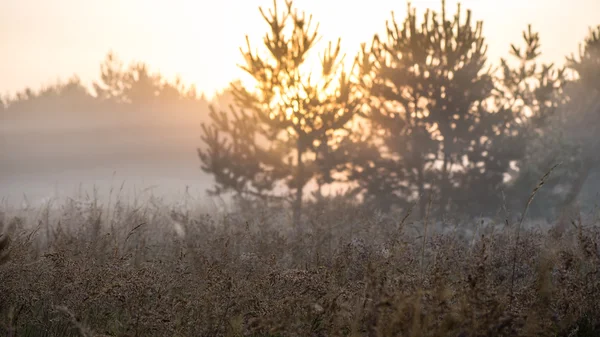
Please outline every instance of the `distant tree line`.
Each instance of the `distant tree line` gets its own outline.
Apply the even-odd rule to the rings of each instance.
[[[431,216],[443,217],[450,214],[490,215],[523,205],[540,179],[554,164],[561,163],[555,174],[551,175],[538,199],[545,200],[532,210],[539,216],[547,216],[574,203],[590,173],[598,168],[598,140],[593,131],[600,126],[600,26],[590,32],[578,55],[569,57],[565,67],[540,63],[540,35],[529,26],[523,33],[521,43],[510,45],[510,58],[501,60],[496,68],[488,61],[482,21],[473,21],[470,11],[447,14],[443,0],[441,12],[427,10],[421,18],[410,5],[405,19],[399,21],[392,15],[384,35],[375,35],[371,42],[363,44],[351,70],[343,68],[340,41],[329,43],[321,55],[321,72],[306,73],[302,70],[319,37],[311,16],[298,11],[289,0],[282,9],[275,3],[270,11],[259,10],[270,27],[263,40],[265,53],[254,52],[249,40],[242,52],[245,61],[240,67],[256,81],[256,87],[248,88],[234,82],[230,89],[235,99],[229,111],[210,107],[210,122],[202,126],[204,146],[198,150],[203,170],[215,178],[214,195],[232,191],[238,197],[272,202],[289,201],[294,211],[294,222],[299,225],[304,201],[324,199],[321,188],[338,184],[349,187],[344,196],[383,211],[415,208],[420,216],[425,217],[430,202],[435,206]],[[310,184],[313,194],[306,193]]]
[[[66,81],[60,81],[39,90],[28,89],[22,90],[11,96],[6,96],[0,99],[0,110],[7,116],[19,117],[31,114],[44,113],[49,115],[58,113],[75,115],[84,114],[94,114],[126,112],[131,113],[140,112],[147,113],[152,112],[187,111],[200,113],[208,110],[209,99],[197,92],[193,85],[189,86],[184,85],[181,79],[169,80],[159,73],[151,71],[148,65],[142,62],[133,62],[126,66],[113,52],[109,52],[100,66],[100,73],[99,80],[92,83],[91,88],[87,87],[78,77],[74,76]],[[218,104],[220,100],[229,100],[227,91],[216,95],[212,103]]]

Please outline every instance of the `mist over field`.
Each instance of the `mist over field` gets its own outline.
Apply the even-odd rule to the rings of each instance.
[[[194,97],[190,103],[162,103],[176,107],[175,111],[165,108],[130,106],[121,107],[86,104],[92,98],[77,80],[57,83],[55,87],[41,89],[39,97],[26,104],[16,104],[3,113],[0,119],[0,159],[0,198],[5,206],[20,207],[24,205],[39,206],[50,201],[60,202],[66,198],[91,198],[95,195],[105,203],[110,193],[120,191],[120,197],[130,201],[136,198],[147,199],[152,195],[167,202],[175,202],[185,194],[201,199],[206,198],[206,191],[212,184],[210,177],[201,171],[196,149],[202,146],[200,137],[201,123],[208,121],[208,103],[218,106],[230,104],[226,94],[218,93],[211,102],[203,97]],[[72,96],[53,98],[54,91],[72,89]]]
[[[429,337],[600,337],[600,90],[600,16],[600,2],[590,0],[466,1],[467,9],[457,2],[418,0],[380,20],[379,8],[398,4],[383,0],[362,4],[304,1],[274,1],[252,13],[247,10],[252,1],[208,5],[198,1],[145,2],[108,0],[81,7],[84,0],[0,2],[0,16],[8,12],[11,20],[0,19],[0,40],[13,48],[0,57],[20,55],[20,62],[0,62],[0,88],[12,88],[0,97],[0,336],[128,337],[133,336],[280,337]],[[88,62],[108,38],[119,48],[108,50],[93,72]],[[42,82],[50,70],[65,74],[71,65],[83,74]],[[225,65],[236,66],[227,51],[239,41],[237,76],[231,76]],[[45,83],[17,88],[26,78]],[[175,65],[185,69],[180,76],[169,76]],[[49,52],[33,63],[33,50]],[[47,19],[66,24],[60,33]],[[231,38],[242,27],[247,40]],[[262,20],[260,28],[249,16]]]
[[[75,194],[90,194],[95,187],[101,197],[122,186],[131,196],[136,191],[147,195],[151,192],[168,200],[176,200],[184,191],[199,196],[205,196],[205,191],[214,185],[214,176],[200,169],[201,164],[196,151],[208,145],[202,138],[201,122],[210,123],[209,106],[223,97],[207,98],[186,81],[193,77],[206,91],[208,83],[223,83],[222,79],[212,79],[207,75],[198,80],[197,69],[207,69],[206,74],[226,66],[215,62],[215,56],[208,53],[193,62],[182,56],[165,68],[176,64],[189,67],[190,73],[183,72],[179,81],[165,75],[144,60],[158,60],[165,67],[167,46],[177,47],[179,42],[164,40],[168,30],[155,33],[157,45],[164,44],[159,53],[150,53],[142,40],[136,45],[144,52],[131,59],[133,46],[124,46],[119,36],[114,35],[115,25],[110,32],[116,46],[126,51],[127,61],[119,60],[119,50],[111,51],[102,62],[81,70],[84,80],[76,76],[64,81],[69,72],[61,59],[58,80],[49,80],[45,77],[25,88],[10,86],[9,79],[16,83],[14,70],[9,70],[0,87],[11,89],[1,96],[4,109],[0,118],[0,199],[7,205],[40,204],[54,197],[64,197]],[[561,12],[559,4],[546,2],[540,11],[546,19],[532,13],[533,3],[514,13],[513,20],[525,29],[528,22],[542,28],[541,51],[535,61],[539,65],[554,61],[556,70],[565,63],[564,57],[577,52],[573,41],[577,35],[582,42],[585,33],[582,29],[594,24],[593,17],[588,14],[598,5],[583,3],[573,10],[580,18],[565,26],[561,34],[555,34],[548,22]],[[492,36],[486,42],[492,51],[486,64],[496,66],[501,63],[497,56],[508,57],[509,64],[516,65],[519,61],[510,56],[510,47],[505,41],[517,41],[519,32],[515,27],[499,29],[498,19],[489,15],[495,11],[481,3],[467,1],[466,6],[475,10],[474,17],[491,23],[483,29]],[[146,13],[148,21],[162,15],[176,26],[189,24],[187,16],[174,16],[177,8],[191,10],[191,4],[182,3],[168,10],[156,4],[148,5]],[[342,38],[342,51],[347,54],[344,65],[349,66],[361,42],[369,42],[369,33],[353,31]],[[367,10],[372,17],[365,19],[375,32],[384,32],[385,21],[375,24],[375,18],[384,15],[387,20],[390,6],[378,3]],[[232,11],[232,15],[246,24],[252,36],[262,34],[264,22],[250,20],[247,13]],[[533,176],[556,164],[538,158],[532,178],[522,183],[531,185],[518,192],[523,195],[537,182]],[[421,187],[429,182],[411,182],[410,191],[392,192],[406,194],[399,199],[407,201],[426,190]],[[65,17],[73,16],[79,6],[64,0],[54,8],[46,8],[51,13],[63,9]],[[317,53],[311,52],[302,71],[317,73],[320,63]],[[594,195],[595,170],[591,170],[580,192],[587,196]],[[419,10],[418,19],[428,9],[439,10],[437,2],[418,1],[413,5]],[[27,28],[13,18],[5,24],[14,24],[16,34],[29,34]],[[510,2],[495,12],[499,15],[519,8],[519,4]],[[88,18],[93,22],[102,18],[114,4],[107,4],[105,8],[95,8],[100,16]],[[7,6],[5,13],[24,13],[20,6]],[[31,63],[24,71],[23,78],[35,78]],[[248,75],[231,61],[227,69],[237,69],[240,78]],[[304,4],[322,16],[322,8],[312,2]],[[72,57],[90,64],[90,56],[86,54],[78,57],[76,50]],[[28,17],[32,28],[39,13],[33,9]],[[23,48],[10,35],[9,44],[17,51]],[[503,177],[522,175],[501,167]],[[234,100],[229,96],[220,106],[225,111]],[[557,189],[569,190],[569,177],[566,184],[554,184]],[[98,49],[87,41],[80,41],[89,51]],[[423,156],[438,155],[423,147]],[[75,40],[79,38],[70,27],[68,34]],[[331,33],[330,23],[324,22],[324,31]],[[228,88],[210,88],[214,93],[223,90],[230,93]],[[462,161],[458,150],[451,161]],[[131,26],[126,34],[132,34],[140,28]],[[383,196],[384,191],[372,190],[370,194]],[[189,32],[181,31],[180,37],[190,38]],[[465,146],[463,139],[455,142],[454,146]],[[566,50],[559,51],[556,47],[560,41]],[[39,74],[48,74],[51,67],[46,67]],[[308,184],[313,186],[322,184],[313,179]],[[510,162],[519,166],[522,157]],[[197,37],[203,42],[210,33]],[[252,76],[244,83],[252,87]],[[229,50],[237,44],[228,40]],[[591,199],[586,197],[586,205],[593,205]],[[325,40],[334,40],[335,36],[325,36]],[[319,42],[316,48],[325,47],[324,42]],[[488,193],[496,193],[501,189],[495,188]],[[73,25],[78,20],[64,22]],[[437,166],[444,160],[437,158]],[[550,147],[555,152],[565,151]],[[74,62],[79,70],[82,64]],[[102,37],[103,44],[109,35]],[[225,9],[218,7],[218,14]],[[57,46],[56,53],[63,53]],[[58,43],[67,43],[57,38]],[[580,10],[587,6],[589,11]]]
[[[82,112],[64,119],[49,112],[45,117],[43,107],[34,118],[13,121],[7,118],[0,124],[1,143],[0,154],[2,161],[0,168],[0,192],[10,205],[19,205],[25,198],[34,205],[53,197],[73,196],[79,192],[90,193],[95,185],[101,195],[106,196],[110,188],[118,189],[125,183],[125,192],[142,191],[149,188],[158,196],[171,200],[185,191],[186,187],[200,195],[204,195],[204,190],[210,186],[210,178],[200,171],[195,149],[200,145],[199,131],[201,118],[193,116],[183,116],[184,121],[169,121],[157,115],[139,118],[140,114],[135,114],[135,118],[124,116],[112,116],[111,120]],[[201,110],[196,116],[203,115]]]

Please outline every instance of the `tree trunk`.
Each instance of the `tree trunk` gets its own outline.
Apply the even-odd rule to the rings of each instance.
[[[296,193],[294,202],[293,213],[293,225],[296,231],[296,232],[300,232],[301,219],[302,213],[303,200],[304,174],[304,167],[302,157],[303,152],[300,145],[300,141],[298,141],[297,154],[297,164],[296,187]]]
[[[418,179],[419,201],[419,215],[421,220],[424,220],[426,213],[427,201],[425,197],[424,176],[424,168],[422,165],[418,170]]]
[[[444,153],[442,172],[441,183],[440,203],[439,205],[439,215],[440,219],[444,217],[446,210],[447,204],[449,200],[449,169],[450,163],[448,154]]]

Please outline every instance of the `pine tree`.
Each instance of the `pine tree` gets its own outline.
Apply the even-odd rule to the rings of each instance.
[[[569,182],[569,188],[559,204],[559,213],[571,208],[581,193],[588,178],[600,165],[600,158],[598,154],[600,142],[596,133],[600,125],[600,25],[595,30],[591,30],[585,40],[579,53],[578,57],[572,56],[567,58],[567,66],[576,74],[576,79],[567,85],[566,90],[569,100],[564,107],[559,126],[564,130],[564,136],[568,144],[575,148],[570,152],[570,156],[564,159],[570,162],[569,168],[573,174]]]
[[[520,105],[538,107],[530,110],[543,112],[547,118],[537,120],[527,135],[527,154],[519,164],[520,169],[513,185],[513,194],[526,197],[539,178],[551,165],[561,164],[547,181],[546,188],[539,191],[539,197],[533,203],[530,211],[533,216],[544,216],[553,221],[558,217],[558,227],[570,226],[572,219],[577,216],[578,210],[577,200],[588,181],[589,176],[595,172],[599,164],[597,153],[599,145],[595,132],[600,124],[600,27],[590,31],[577,57],[573,55],[567,58],[567,69],[573,78],[567,82],[561,71],[542,76],[547,66],[539,73],[528,80],[531,87],[528,95],[520,94],[526,98]],[[522,203],[524,198],[514,198]]]
[[[535,216],[549,216],[556,197],[552,190],[569,171],[561,151],[571,152],[575,149],[564,142],[561,135],[563,131],[557,124],[560,113],[567,102],[568,97],[565,93],[565,86],[568,82],[565,76],[565,67],[558,68],[553,64],[540,64],[538,60],[541,46],[539,33],[534,32],[530,26],[523,33],[523,46],[511,45],[512,62],[506,59],[501,59],[501,77],[496,103],[500,107],[513,113],[514,122],[510,123],[503,131],[511,142],[505,147],[514,154],[514,169],[507,172],[510,178],[507,190],[511,203],[507,206],[520,208],[527,201],[532,189],[552,166],[561,163],[553,172],[545,182],[546,187],[538,191],[538,195],[530,207],[530,215]]]
[[[577,58],[574,56],[567,58],[567,66],[576,73],[577,78],[569,84],[567,88],[569,99],[566,109],[569,117],[565,121],[565,127],[568,133],[569,138],[582,149],[582,161],[587,162],[590,168],[598,165],[600,160],[597,152],[600,144],[595,133],[600,124],[600,25],[595,30],[591,30],[589,35],[586,38]]]
[[[202,127],[205,147],[198,150],[203,170],[215,177],[216,187],[210,193],[217,194],[232,191],[239,195],[252,196],[267,200],[286,196],[277,191],[282,188],[291,194],[288,199],[293,202],[294,224],[299,226],[305,188],[310,181],[328,183],[333,181],[331,173],[338,164],[336,154],[339,137],[349,130],[351,120],[360,108],[360,101],[349,73],[344,71],[339,39],[336,44],[329,44],[321,58],[321,74],[312,74],[304,71],[308,56],[319,39],[318,26],[312,28],[312,17],[298,12],[293,6],[291,1],[286,2],[285,9],[279,14],[276,0],[272,9],[266,14],[261,7],[260,12],[270,28],[263,41],[267,51],[265,55],[253,51],[247,36],[247,50],[241,50],[245,62],[241,67],[256,83],[256,90],[251,90],[238,83],[232,83],[231,89],[235,102],[228,112],[211,109],[211,123]]]
[[[523,45],[510,44],[510,59],[501,58],[499,71],[496,76],[492,108],[496,113],[487,115],[492,122],[494,132],[486,137],[486,142],[482,142],[471,157],[485,162],[486,171],[479,171],[477,167],[465,172],[462,184],[473,187],[478,190],[477,199],[489,205],[499,205],[507,200],[500,199],[507,189],[510,195],[511,185],[520,191],[508,198],[514,202],[510,206],[521,207],[529,196],[533,187],[554,163],[547,162],[542,171],[529,175],[527,179],[519,181],[511,180],[517,172],[519,176],[527,171],[525,162],[528,145],[532,143],[548,120],[553,117],[564,102],[563,88],[565,81],[563,68],[558,68],[551,64],[540,64],[538,60],[541,46],[539,33],[533,31],[531,25],[522,33]],[[554,173],[547,181],[555,179]],[[477,154],[488,154],[484,157]]]
[[[441,14],[427,10],[421,24],[417,24],[417,13],[409,5],[407,17],[401,25],[394,18],[388,23],[386,38],[375,37],[370,49],[366,50],[362,69],[370,90],[371,97],[369,119],[380,132],[383,144],[379,152],[385,165],[386,177],[395,176],[395,184],[400,189],[402,198],[413,201],[418,198],[420,215],[424,217],[428,194],[436,196],[434,200],[442,211],[456,209],[458,205],[476,197],[465,192],[472,187],[460,183],[473,164],[484,172],[503,170],[509,163],[493,161],[481,161],[481,156],[487,156],[478,144],[484,139],[491,139],[495,127],[502,123],[505,117],[494,113],[486,103],[493,97],[494,83],[491,68],[486,65],[486,47],[482,33],[482,22],[472,23],[470,10],[463,21],[460,6],[452,19],[447,18],[444,0]],[[371,182],[371,186],[390,186],[390,183],[378,184]],[[366,179],[381,179],[376,174]],[[384,190],[369,193],[390,193]]]

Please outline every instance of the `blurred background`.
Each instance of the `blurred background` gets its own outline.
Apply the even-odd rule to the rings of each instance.
[[[201,170],[196,148],[203,147],[201,123],[209,123],[209,105],[225,108],[234,101],[228,86],[234,80],[252,88],[252,77],[237,66],[245,62],[239,47],[246,47],[246,34],[257,49],[269,27],[258,10],[258,6],[272,7],[272,1],[108,0],[103,2],[83,0],[10,0],[0,2],[0,90],[2,103],[0,113],[0,196],[5,204],[18,205],[24,203],[39,204],[53,197],[90,193],[95,186],[103,196],[112,188],[119,189],[123,182],[129,192],[150,193],[175,200],[185,191],[201,197],[214,183],[213,175]],[[461,11],[472,10],[473,21],[482,20],[489,66],[499,67],[501,58],[509,57],[512,43],[521,44],[523,31],[530,25],[541,35],[538,63],[554,63],[555,67],[566,65],[566,56],[578,54],[591,29],[600,23],[600,2],[595,0],[538,0],[518,1],[466,0],[461,2]],[[371,43],[374,34],[386,34],[386,23],[392,10],[400,23],[408,16],[406,1],[376,0],[365,2],[297,0],[294,5],[315,17],[322,39],[314,48],[321,50],[331,41],[341,37],[342,53],[348,53],[344,63],[348,69],[363,43]],[[428,8],[440,11],[441,0],[413,0],[411,4],[420,20]],[[308,71],[319,72],[319,55],[316,50],[306,62]],[[523,194],[527,195],[541,176],[536,176],[523,183]],[[450,17],[456,13],[457,2],[448,0],[445,4]],[[584,190],[590,200],[594,199],[594,187]],[[588,183],[594,179],[594,172],[585,178]],[[548,167],[541,165],[535,176]]]

